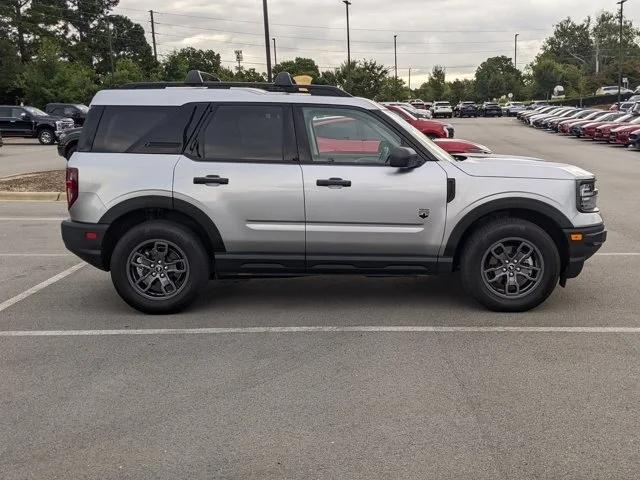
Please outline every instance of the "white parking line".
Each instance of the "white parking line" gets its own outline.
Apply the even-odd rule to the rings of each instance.
[[[0,221],[44,221],[59,222],[67,219],[64,217],[0,217]]]
[[[40,330],[0,331],[0,337],[48,337],[71,336],[108,336],[131,335],[147,335],[242,334],[252,333],[257,334],[312,333],[403,333],[566,333],[589,333],[640,334],[640,327],[552,327],[484,326],[289,326],[272,327],[204,328],[166,329],[110,329],[88,330]]]
[[[1,303],[0,304],[0,312],[1,312],[24,299],[34,294],[52,284],[68,276],[83,267],[86,263],[82,262],[73,266],[66,270],[40,283],[17,295]]]
[[[0,257],[62,257],[75,256],[71,253],[0,253]]]

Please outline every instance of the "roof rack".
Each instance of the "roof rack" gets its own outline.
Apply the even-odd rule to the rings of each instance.
[[[175,87],[198,86],[213,89],[248,88],[253,88],[265,90],[269,92],[303,93],[311,95],[320,96],[351,97],[351,95],[338,87],[325,85],[297,85],[288,72],[280,72],[276,77],[274,83],[256,82],[223,82],[215,75],[195,70],[190,70],[187,75],[184,82],[149,82],[131,83],[122,85],[117,89],[160,89],[170,87]]]

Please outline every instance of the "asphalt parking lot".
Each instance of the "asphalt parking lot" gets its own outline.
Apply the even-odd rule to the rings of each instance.
[[[59,156],[55,145],[42,145],[35,139],[9,138],[4,138],[4,147],[0,147],[0,178],[19,174],[63,169],[67,166],[65,159]]]
[[[130,309],[117,296],[106,273],[84,266],[62,247],[58,222],[66,215],[64,203],[0,202],[0,432],[0,476],[4,479],[75,478],[274,478],[637,479],[640,464],[640,215],[637,189],[640,184],[640,152],[557,136],[522,126],[516,119],[453,119],[457,136],[485,144],[498,153],[525,155],[576,164],[598,174],[601,206],[609,232],[608,241],[581,274],[536,310],[522,314],[498,314],[482,310],[462,292],[457,276],[411,279],[329,277],[239,282],[212,282],[208,294],[184,314],[147,317]],[[27,151],[14,162],[31,162]]]

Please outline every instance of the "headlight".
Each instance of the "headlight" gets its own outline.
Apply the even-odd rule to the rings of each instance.
[[[580,212],[589,213],[597,211],[597,203],[598,191],[595,184],[595,179],[590,180],[582,180],[577,182],[577,208]]]

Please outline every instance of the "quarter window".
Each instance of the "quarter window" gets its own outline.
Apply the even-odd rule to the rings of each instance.
[[[215,110],[211,119],[204,132],[204,155],[206,160],[213,161],[282,161],[284,140],[283,111],[282,106],[264,105],[220,105]]]
[[[303,116],[308,137],[312,161],[322,163],[335,163],[385,165],[388,161],[390,152],[393,148],[401,146],[402,139],[383,123],[371,115],[361,111],[343,108],[327,108],[303,107]]]

